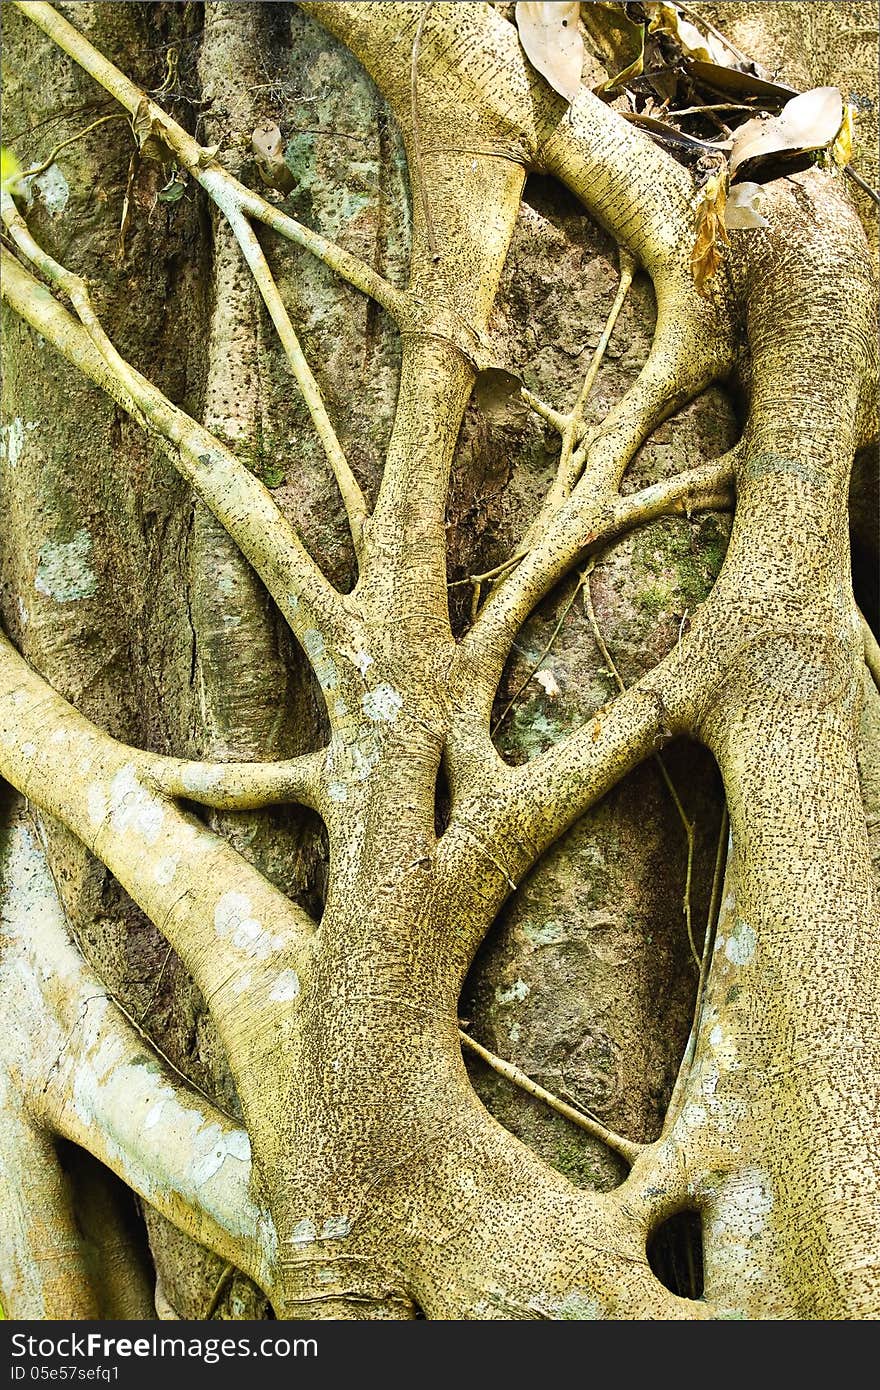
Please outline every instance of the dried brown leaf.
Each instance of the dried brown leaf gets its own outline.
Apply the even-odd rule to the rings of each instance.
[[[735,68],[694,59],[688,63],[688,73],[700,84],[725,97],[758,101],[763,109],[770,111],[778,111],[792,98],[798,94],[797,90],[783,84],[771,82],[754,74]]]
[[[588,44],[609,74],[608,80],[595,90],[601,93],[609,92],[642,74],[644,67],[645,26],[629,19],[623,6],[610,6],[592,3],[581,6],[581,22]]]
[[[667,3],[645,3],[644,8],[650,17],[649,32],[665,32],[675,39],[685,56],[725,67],[732,67],[736,61],[735,55],[712,35],[704,33],[688,20],[675,4]]]
[[[709,284],[721,266],[724,254],[723,247],[729,240],[725,224],[725,209],[727,194],[727,174],[725,169],[710,177],[702,188],[696,210],[696,237],[691,256],[691,270],[698,292],[706,298],[709,294]]]
[[[844,109],[841,93],[837,87],[820,87],[796,96],[785,105],[778,116],[763,119],[755,118],[747,122],[736,131],[730,161],[731,176],[744,165],[783,155],[793,155],[823,149],[831,145],[840,131],[844,118]]]
[[[516,22],[521,43],[531,64],[549,83],[552,87],[570,103],[574,101],[580,86],[584,54],[583,42],[579,29],[580,4],[561,0],[549,0],[543,3],[536,3],[531,0],[521,0],[516,5]]]
[[[269,124],[255,128],[252,134],[251,146],[260,176],[265,184],[286,193],[293,189],[295,180],[284,156],[284,145],[280,129],[276,124]]]
[[[140,102],[132,119],[132,125],[142,159],[155,161],[162,164],[173,162],[175,158],[174,151],[163,141],[164,127],[158,118],[151,116],[148,101],[144,98]]]

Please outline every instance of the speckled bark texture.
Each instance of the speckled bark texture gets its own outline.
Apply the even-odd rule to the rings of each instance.
[[[93,336],[4,247],[3,396],[0,454],[0,1168],[15,1195],[0,1223],[0,1301],[12,1317],[580,1319],[873,1318],[880,1315],[880,985],[875,965],[880,818],[880,698],[857,606],[877,634],[876,206],[829,169],[807,168],[762,189],[767,231],[734,232],[725,266],[704,297],[690,275],[695,193],[690,172],[590,92],[605,75],[588,53],[581,94],[570,109],[526,63],[506,5],[76,3],[56,11],[172,119],[164,163],[139,154],[127,119],[107,121],[65,148],[18,205],[38,246],[85,283],[113,346],[162,396],[102,364]],[[837,84],[858,110],[855,167],[876,185],[876,5],[737,3],[692,6],[793,86]],[[25,167],[121,104],[44,6],[3,4],[3,137]],[[261,246],[368,517],[350,527],[328,451],[262,299]],[[251,216],[259,241],[248,244],[222,172],[360,260],[349,274]],[[634,273],[567,458],[559,440],[629,264]],[[287,171],[282,192],[260,178],[251,133],[277,125]],[[579,1113],[582,1124],[527,1092],[526,1077]],[[508,1070],[461,1048],[460,1027]]]

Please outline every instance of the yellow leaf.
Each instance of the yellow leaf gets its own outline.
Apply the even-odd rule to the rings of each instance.
[[[0,183],[4,188],[15,180],[21,174],[21,167],[14,153],[8,147],[1,147],[0,152]]]
[[[845,166],[852,160],[854,140],[854,108],[847,104],[840,129],[829,151],[833,160],[840,168]]]

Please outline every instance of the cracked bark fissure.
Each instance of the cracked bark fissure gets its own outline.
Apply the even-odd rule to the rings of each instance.
[[[89,1316],[73,1250],[68,1280],[27,1261],[34,1205],[41,1201],[70,1223],[44,1135],[57,1132],[80,1142],[185,1230],[253,1275],[280,1317],[572,1318],[873,1317],[880,1314],[879,979],[873,959],[878,914],[858,765],[864,643],[850,585],[846,521],[847,481],[854,451],[872,437],[876,368],[871,261],[841,180],[816,167],[764,187],[768,229],[732,234],[732,256],[707,301],[690,280],[694,193],[688,172],[583,88],[570,110],[528,66],[512,26],[484,4],[303,4],[358,57],[390,105],[419,171],[409,289],[381,294],[402,330],[400,396],[376,504],[363,526],[357,583],[348,596],[334,590],[236,455],[131,370],[121,375],[94,335],[5,253],[3,295],[41,335],[147,423],[270,591],[310,660],[325,700],[331,739],[323,752],[287,764],[190,764],[128,749],[84,719],[0,639],[0,773],[33,803],[65,824],[100,858],[176,949],[205,995],[229,1057],[248,1136],[162,1073],[162,1095],[195,1119],[158,1168],[155,1129],[115,1115],[108,1055],[124,1067],[129,1038],[82,1035],[75,992],[90,990],[57,923],[8,955],[2,1007],[18,1023],[25,1064],[11,1068],[10,1113],[33,1154],[33,1194],[0,1232],[19,1272],[0,1278],[9,1310]],[[496,1123],[478,1102],[462,1065],[456,1008],[466,971],[502,903],[553,841],[665,737],[685,732],[705,742],[719,763],[730,808],[731,848],[707,990],[663,1131],[613,1193],[580,1191]],[[487,329],[528,169],[558,176],[652,277],[659,311],[654,345],[638,381],[590,438],[580,478],[569,479],[525,558],[498,581],[465,638],[455,644],[447,608],[445,506],[453,448],[477,371],[489,358]],[[534,606],[578,560],[619,528],[619,486],[632,456],[657,423],[730,368],[744,335],[751,355],[752,395],[742,444],[691,482],[712,498],[734,478],[737,505],[730,547],[718,583],[671,655],[583,728],[517,769],[503,764],[490,739],[491,706],[514,639]],[[325,913],[316,925],[178,803],[183,798],[222,808],[269,805],[288,796],[320,811],[331,843]],[[648,1267],[646,1237],[664,1216],[688,1206],[704,1214],[705,1297],[676,1298]],[[133,111],[143,96],[46,4],[17,6]],[[214,159],[155,109],[166,139],[226,216],[234,191]],[[32,975],[51,1056],[24,1029],[17,987],[28,950],[40,961]],[[193,1179],[218,1134],[217,1201],[200,1209]],[[452,794],[449,824],[437,838],[434,793],[442,761]],[[418,149],[413,146],[412,53],[417,29]],[[338,257],[337,270],[367,292],[370,278]],[[77,1073],[88,1102],[71,1106],[64,1085]],[[249,1191],[241,1192],[245,1139],[253,1159]]]

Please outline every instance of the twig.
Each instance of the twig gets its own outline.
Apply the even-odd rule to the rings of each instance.
[[[513,1064],[499,1057],[485,1048],[460,1028],[459,1037],[464,1046],[499,1074],[527,1093],[543,1102],[549,1107],[606,1145],[632,1166],[643,1151],[644,1146],[615,1133],[542,1087]]]
[[[701,967],[701,959],[696,947],[693,932],[691,896],[695,832],[695,824],[688,819],[681,801],[660,753],[655,753],[653,757],[668,790],[686,835],[687,855],[683,907],[690,950],[698,971]],[[621,694],[625,693],[626,687],[604,641],[592,602],[588,578],[584,588],[584,604],[593,635],[608,669],[615,681]]]
[[[531,409],[553,427],[558,433],[563,434],[568,418],[565,414],[556,410],[544,402],[527,388],[523,386],[520,390],[521,398]]]
[[[594,352],[582,386],[571,415],[572,422],[576,424],[582,419],[583,408],[591,392],[619,315],[633,281],[636,268],[635,259],[622,245],[619,249],[620,267],[620,276],[616,296],[608,313],[602,333]]]
[[[235,1266],[228,1261],[223,1267],[202,1320],[207,1321],[213,1318],[218,1308],[222,1298],[235,1273]]]
[[[41,248],[32,236],[26,223],[18,212],[11,194],[6,188],[0,191],[0,213],[10,236],[18,249],[48,280],[62,289],[69,298],[80,321],[107,367],[123,384],[135,403],[133,413],[142,428],[147,428],[147,417],[140,407],[135,374],[115,349],[94,311],[85,281],[58,263]]]
[[[42,162],[29,168],[16,176],[14,181],[16,185],[27,179],[35,178],[48,169],[55,161],[57,156],[63,149],[79,140],[98,127],[108,122],[121,119],[129,119],[122,111],[102,116],[81,131],[60,142]]]
[[[215,202],[220,190],[237,203],[241,212],[263,222],[290,240],[308,250],[342,278],[375,300],[398,319],[407,312],[408,298],[363,261],[269,204],[258,194],[242,185],[216,161],[216,150],[206,150],[141,89],[102,54],[49,4],[14,0],[16,7],[89,74],[134,117],[140,112],[143,119],[155,127],[163,142],[178,162],[205,190]]]
[[[870,185],[867,182],[864,178],[853,169],[851,165],[848,164],[844,166],[844,172],[848,176],[880,207],[880,193]]]
[[[669,1126],[670,1121],[678,1109],[678,1102],[683,1093],[695,1054],[697,1040],[701,1023],[710,963],[715,942],[726,866],[729,829],[729,814],[726,801],[722,811],[717,844],[710,901],[707,916],[699,976],[694,1005],[694,1012],[688,1042],[674,1087],[663,1128],[665,1134]]]
[[[351,628],[338,594],[308,554],[298,536],[263,485],[224,444],[174,404],[116,353],[94,316],[84,283],[51,259],[32,242],[39,264],[54,282],[77,293],[79,322],[11,255],[3,251],[2,295],[12,308],[67,358],[111,395],[140,422],[145,418],[176,469],[194,488],[257,571],[295,635],[317,625],[348,638]],[[82,322],[92,314],[91,332]]]
[[[348,463],[328,414],[317,382],[302,351],[301,346],[253,228],[234,202],[218,199],[218,204],[225,215],[244,255],[280,339],[290,366],[336,479],[349,522],[356,553],[360,561],[363,557],[363,528],[368,515],[366,501]]]
[[[747,67],[751,66],[754,60],[733,44],[729,38],[702,14],[694,11],[691,5],[677,0],[679,10],[683,13],[697,26],[717,38],[739,62]]]
[[[169,945],[159,971],[156,977],[153,989],[151,995],[138,1020],[139,1026],[143,1026],[144,1022],[148,1016],[158,996],[162,980],[166,969],[170,961],[174,949]]]
[[[490,737],[494,738],[509,712],[519,697],[530,683],[551,649],[571,608],[580,589],[584,586],[593,567],[591,563],[579,577],[570,597],[565,605],[551,636],[529,673],[513,694],[493,724],[490,731]]]

